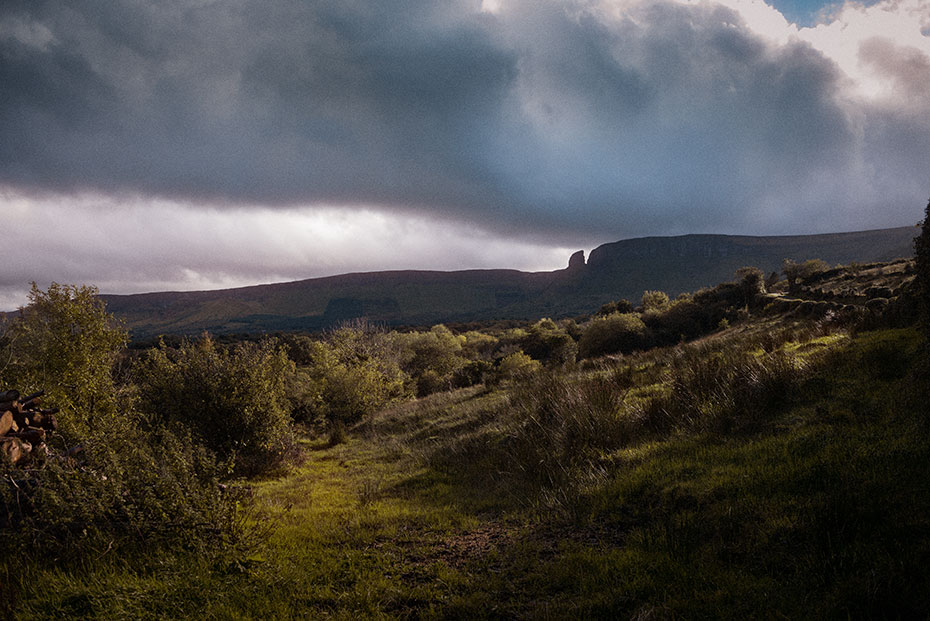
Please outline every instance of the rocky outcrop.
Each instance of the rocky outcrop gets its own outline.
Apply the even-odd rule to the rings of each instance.
[[[847,264],[853,262],[882,261],[913,255],[912,240],[916,233],[912,226],[892,229],[822,235],[761,237],[718,235],[687,235],[675,237],[656,237],[625,240],[601,245],[591,252],[584,272],[590,289],[617,291],[617,296],[635,300],[646,289],[656,289],[674,295],[731,280],[736,270],[745,266],[757,267],[766,272],[781,272],[783,261],[788,258],[798,262],[818,257],[830,264]]]
[[[567,269],[572,272],[578,272],[582,270],[586,265],[585,258],[583,250],[579,250],[571,255]]]

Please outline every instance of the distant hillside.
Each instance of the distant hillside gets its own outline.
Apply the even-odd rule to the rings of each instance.
[[[737,268],[751,264],[767,272],[780,270],[783,259],[821,258],[831,264],[885,260],[913,255],[912,240],[919,231],[912,227],[823,235],[758,237],[718,235],[695,235],[630,239],[602,245],[592,251],[587,264],[577,252],[566,270],[530,273],[515,270],[399,271],[360,273],[216,291],[151,293],[131,295],[102,295],[110,311],[125,321],[136,338],[164,333],[310,331],[362,317],[392,325],[499,319],[532,319],[544,316],[556,317],[591,312],[605,302],[623,297],[636,302],[646,289],[658,289],[673,295],[730,279]]]
[[[742,266],[755,266],[766,272],[780,271],[784,259],[802,260],[819,258],[831,264],[845,264],[853,262],[881,261],[913,256],[913,239],[920,231],[912,226],[891,229],[805,236],[767,236],[689,235],[674,237],[653,237],[625,240],[602,245],[592,251],[587,266],[584,290],[595,296],[614,288],[616,296],[636,300],[645,289],[660,289],[671,295],[726,281]]]

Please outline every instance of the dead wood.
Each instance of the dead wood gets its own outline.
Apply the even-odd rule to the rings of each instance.
[[[8,411],[3,413],[0,417],[0,436],[4,435],[12,429],[14,423],[13,416],[11,412]]]

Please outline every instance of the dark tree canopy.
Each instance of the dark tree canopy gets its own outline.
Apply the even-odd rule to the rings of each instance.
[[[930,343],[930,201],[928,201],[922,226],[921,233],[914,239],[916,271],[921,318],[921,325],[926,338]]]

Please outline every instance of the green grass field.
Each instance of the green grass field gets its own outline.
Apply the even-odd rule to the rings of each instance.
[[[251,514],[261,544],[243,553],[224,552],[208,558],[177,553],[126,559],[109,555],[51,569],[49,563],[8,563],[1,575],[7,609],[21,619],[82,618],[194,618],[198,619],[385,618],[916,618],[930,613],[930,437],[924,405],[913,385],[920,336],[913,330],[826,334],[785,331],[776,347],[797,369],[790,392],[771,406],[732,399],[743,408],[719,414],[720,394],[691,406],[715,423],[648,418],[643,405],[657,395],[682,396],[674,381],[687,358],[676,348],[608,359],[547,380],[563,394],[583,396],[548,414],[573,420],[545,420],[523,385],[469,388],[402,404],[353,429],[346,443],[330,447],[323,439],[306,439],[304,462],[278,476],[252,482],[255,506]],[[744,329],[733,329],[706,342],[759,359],[767,355]],[[692,377],[691,396],[704,388]]]

